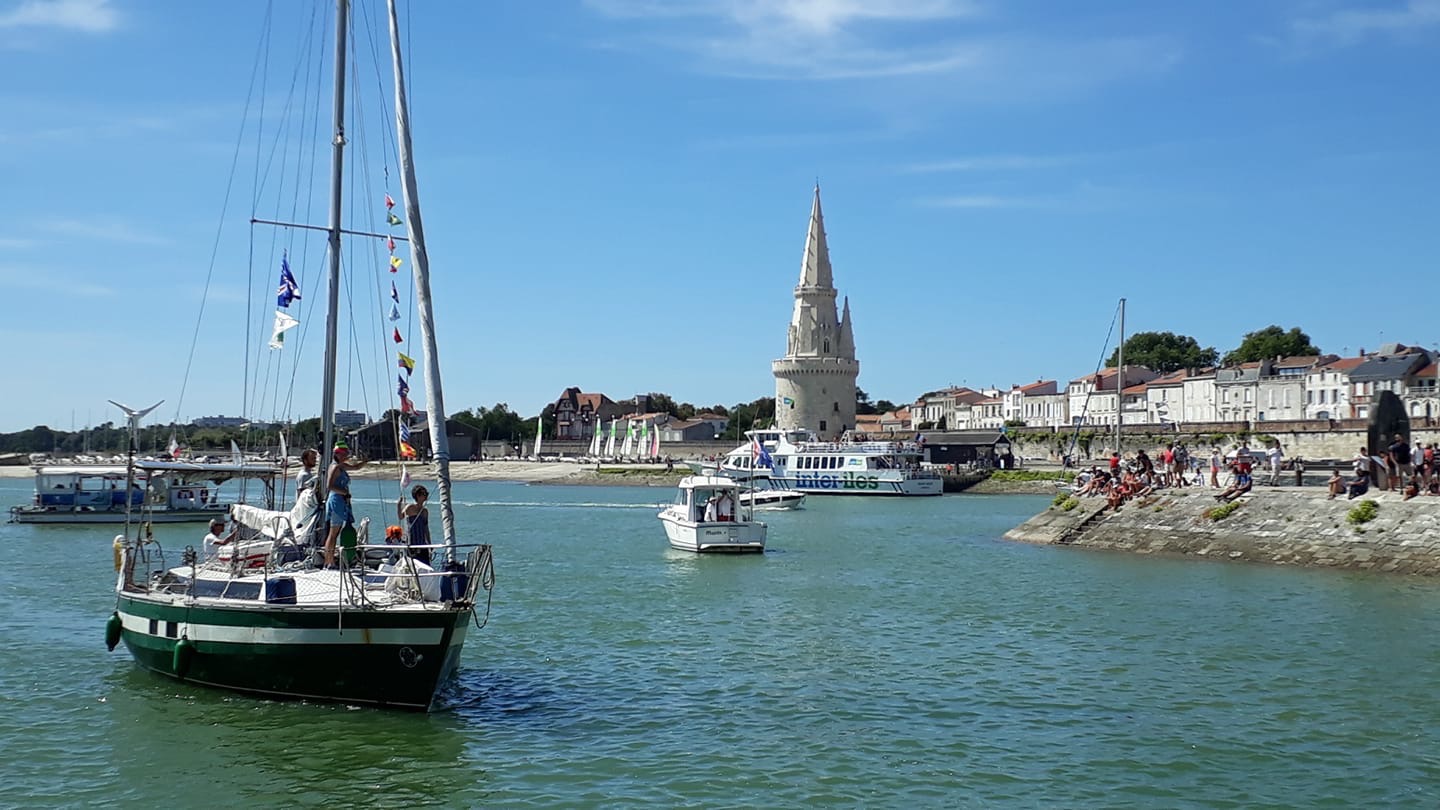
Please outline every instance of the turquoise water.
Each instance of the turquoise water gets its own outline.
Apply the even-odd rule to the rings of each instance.
[[[771,551],[763,556],[702,558],[668,550],[654,509],[669,489],[458,484],[460,525],[495,544],[498,581],[490,626],[471,635],[445,710],[420,716],[338,706],[268,702],[178,684],[137,670],[123,650],[105,652],[102,626],[113,605],[110,530],[2,525],[0,638],[0,750],[8,754],[0,805],[264,806],[597,806],[1150,807],[1437,806],[1440,802],[1440,582],[1368,575],[1144,558],[1007,543],[999,535],[1046,504],[1039,498],[964,496],[909,500],[813,498],[805,511],[769,514]],[[168,549],[199,540],[197,527],[156,527]],[[381,514],[379,485],[361,482],[358,511]],[[25,501],[29,482],[0,479],[0,504]]]

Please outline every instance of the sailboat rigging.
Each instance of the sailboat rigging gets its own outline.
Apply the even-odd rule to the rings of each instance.
[[[411,146],[409,116],[395,0],[387,0],[400,172],[421,337],[432,453],[434,457],[446,563],[437,571],[411,556],[409,548],[368,544],[368,520],[359,521],[354,546],[345,549],[334,569],[317,564],[316,546],[328,519],[322,508],[327,470],[322,468],[314,491],[302,488],[289,512],[237,507],[231,512],[239,526],[236,539],[214,560],[187,548],[179,565],[167,564],[162,550],[141,534],[117,538],[117,607],[106,628],[110,649],[123,641],[139,665],[163,675],[199,684],[270,696],[330,700],[426,711],[460,659],[469,623],[484,624],[475,612],[479,591],[493,588],[491,546],[482,543],[460,544],[457,539],[428,263]],[[330,210],[328,230],[329,268],[321,424],[324,448],[334,447],[342,241],[342,200],[346,136],[345,81],[350,0],[336,0],[336,17]],[[321,460],[328,468],[331,454],[323,451]]]

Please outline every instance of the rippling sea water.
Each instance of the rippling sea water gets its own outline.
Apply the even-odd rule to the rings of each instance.
[[[1047,504],[1039,498],[967,496],[902,500],[813,497],[805,511],[769,514],[771,550],[763,556],[703,558],[668,550],[653,507],[671,496],[667,489],[552,487],[487,482],[457,484],[458,518],[467,539],[488,539],[496,548],[498,582],[489,627],[469,635],[461,673],[447,691],[444,710],[425,715],[259,700],[191,687],[138,671],[122,648],[106,653],[102,626],[114,604],[109,530],[1,525],[0,750],[8,753],[0,805],[329,806],[501,806],[1246,807],[1440,806],[1440,582],[1395,577],[1146,558],[1006,543],[1000,534]],[[379,484],[357,483],[357,512],[379,516],[386,507]],[[167,548],[198,541],[203,527],[157,527]],[[0,504],[25,501],[30,483],[0,479]]]

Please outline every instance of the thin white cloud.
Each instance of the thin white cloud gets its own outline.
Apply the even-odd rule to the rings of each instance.
[[[984,48],[970,43],[933,43],[904,47],[887,43],[885,33],[896,26],[929,24],[978,16],[982,9],[970,0],[672,0],[585,0],[589,7],[608,17],[654,23],[665,32],[648,38],[648,42],[692,55],[703,72],[755,79],[839,79],[887,77],[942,73],[973,65],[984,59]]]
[[[1382,9],[1371,6],[1362,8],[1350,7],[1339,8],[1322,15],[1304,17],[1292,21],[1289,26],[1289,36],[1280,43],[1306,51],[1321,46],[1352,46],[1374,36],[1407,37],[1440,25],[1440,0],[1408,0]]]
[[[142,230],[134,225],[114,219],[81,220],[77,219],[52,219],[36,223],[32,228],[43,232],[74,238],[134,245],[161,246],[170,244],[170,240],[149,231]]]
[[[39,246],[41,243],[37,240],[27,238],[5,237],[0,237],[0,249],[4,249],[8,250],[15,249],[27,249]]]
[[[984,172],[992,172],[1054,168],[1072,165],[1084,159],[1079,155],[988,155],[914,164],[904,167],[903,171],[909,173]]]
[[[918,200],[921,206],[936,208],[993,209],[1033,208],[1048,204],[1045,198],[996,195],[975,195],[955,195]]]
[[[26,0],[7,11],[0,11],[0,29],[15,28],[56,28],[93,33],[103,33],[117,28],[121,17],[109,0]]]
[[[1067,39],[1006,29],[1007,21],[978,0],[584,0],[589,8],[620,23],[618,34],[603,47],[649,54],[679,55],[688,70],[721,77],[786,81],[908,80],[908,86],[922,88],[928,99],[905,99],[912,108],[922,108],[934,98],[1036,102],[1056,92],[1069,94],[1123,78],[1164,73],[1180,59],[1180,48],[1171,38],[1147,36]]]
[[[116,290],[107,286],[75,278],[72,274],[49,267],[34,265],[17,264],[0,267],[0,279],[7,287],[28,289],[68,296],[99,297],[115,296]]]

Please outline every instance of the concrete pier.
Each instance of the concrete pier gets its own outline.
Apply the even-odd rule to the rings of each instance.
[[[1434,576],[1440,574],[1440,497],[1422,495],[1405,502],[1399,492],[1374,492],[1353,500],[1329,499],[1322,488],[1259,488],[1240,499],[1240,506],[1225,517],[1212,520],[1215,490],[1204,488],[1167,489],[1110,511],[1103,498],[1080,498],[1072,510],[1054,505],[1004,535],[1009,540],[1146,554],[1163,554],[1215,560],[1326,567]],[[1347,519],[1352,509],[1366,500],[1376,502],[1375,518],[1357,525]]]

